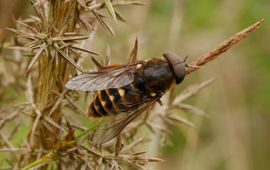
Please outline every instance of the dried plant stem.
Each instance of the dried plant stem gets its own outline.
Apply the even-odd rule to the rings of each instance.
[[[48,46],[47,52],[42,54],[38,61],[38,85],[35,91],[35,104],[38,108],[41,113],[40,117],[41,116],[49,116],[55,122],[59,124],[61,120],[62,116],[60,104],[57,108],[54,108],[55,96],[52,95],[52,91],[61,93],[65,90],[64,85],[73,69],[65,60],[56,53],[51,51]],[[48,8],[45,9],[45,5],[40,4],[40,10],[46,10],[49,13],[48,18],[43,18],[47,24],[46,30],[48,35],[55,36],[59,34],[63,31],[72,32],[74,28],[77,21],[78,12],[77,5],[77,1],[65,1],[51,0],[49,4]],[[59,135],[57,135],[59,132],[58,128],[54,127],[51,127],[50,130],[43,124],[40,122],[38,122],[34,132],[29,132],[31,133],[29,141],[33,149],[39,149],[43,148],[48,149],[52,149],[58,142]],[[28,162],[31,162],[37,158],[33,157],[28,160]]]
[[[63,144],[58,146],[60,147],[51,150],[50,152],[45,155],[44,155],[40,158],[36,160],[35,160],[24,167],[21,169],[25,170],[28,170],[33,168],[37,166],[41,166],[39,165],[44,164],[51,162],[60,158],[66,153],[62,153],[64,149],[62,148],[66,147],[70,147],[74,145],[78,140],[87,134],[99,125],[103,120],[101,119],[94,123],[89,127],[78,135],[74,140],[68,141],[68,142],[63,139],[60,141],[58,142]],[[8,150],[9,152],[15,150],[12,148],[13,150],[9,149],[5,149],[4,151]]]
[[[208,52],[204,54],[199,57],[194,61],[189,64],[192,67],[187,67],[186,70],[186,74],[188,74],[198,69],[202,66],[214,59],[221,54],[225,52],[237,43],[243,39],[248,36],[248,34],[259,28],[259,27],[264,21],[264,19],[261,19],[252,25],[246,28],[232,36],[231,37],[220,44],[215,48]]]

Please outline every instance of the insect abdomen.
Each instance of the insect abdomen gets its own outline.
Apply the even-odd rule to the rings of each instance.
[[[102,90],[98,91],[93,100],[89,108],[88,116],[99,117],[104,116],[112,114],[116,114],[121,112],[125,112],[131,109],[133,109],[137,108],[139,104],[138,101],[139,101],[143,98],[143,93],[136,88],[131,84],[125,86],[121,88],[113,89]]]
[[[103,101],[99,99],[98,95],[97,94],[94,98],[93,102],[91,103],[89,108],[88,115],[91,116],[98,117],[107,115],[108,113],[105,109],[103,105]]]

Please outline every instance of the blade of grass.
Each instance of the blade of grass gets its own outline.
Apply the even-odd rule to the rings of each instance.
[[[106,7],[108,10],[110,14],[116,22],[117,20],[116,14],[114,10],[114,9],[110,0],[104,0],[104,2],[106,6]]]
[[[103,28],[106,29],[115,37],[115,34],[113,30],[109,24],[105,22],[105,21],[101,16],[100,14],[95,11],[92,11],[94,15],[97,19]]]
[[[138,38],[136,38],[134,46],[132,51],[130,55],[128,63],[130,64],[136,61],[137,60],[138,50]]]

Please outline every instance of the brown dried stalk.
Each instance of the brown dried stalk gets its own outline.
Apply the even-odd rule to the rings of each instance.
[[[64,90],[64,82],[66,82],[73,69],[68,63],[74,63],[71,59],[64,54],[56,44],[59,40],[64,43],[67,39],[60,39],[57,37],[62,36],[63,32],[73,32],[77,21],[78,12],[76,1],[67,2],[63,1],[51,0],[47,8],[44,1],[37,1],[33,6],[42,24],[40,33],[35,34],[35,32],[27,34],[34,36],[31,38],[38,39],[27,44],[31,47],[29,44],[32,44],[38,48],[33,58],[27,68],[27,72],[30,72],[34,64],[38,63],[37,67],[38,75],[36,88],[33,92],[33,98],[30,103],[33,103],[33,113],[35,113],[35,118],[33,121],[33,125],[29,133],[29,137],[28,141],[32,149],[52,149],[59,141],[61,122],[63,113],[60,105],[54,105],[54,101],[57,101],[55,97],[51,94],[51,91],[55,91],[61,94]],[[37,159],[36,155],[32,155],[28,158],[26,157],[27,161],[30,162]],[[72,36],[79,39],[81,36]],[[48,18],[46,15],[46,10],[48,13]],[[52,37],[50,40],[46,37]],[[16,29],[15,33],[19,33]],[[32,90],[28,90],[30,94]],[[46,170],[46,167],[42,168]],[[51,41],[51,43],[47,42]]]
[[[264,21],[264,19],[261,19],[252,25],[235,34],[228,39],[224,41],[215,48],[208,52],[204,54],[199,57],[188,65],[192,67],[187,67],[186,70],[186,74],[188,74],[198,69],[202,66],[211,61],[212,60],[216,59],[219,55],[225,52],[232,47],[237,43],[243,39],[248,36],[248,34],[259,28],[259,27]]]

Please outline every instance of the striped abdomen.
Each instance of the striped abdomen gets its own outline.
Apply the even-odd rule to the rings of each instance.
[[[130,110],[135,109],[140,105],[140,101],[142,101],[144,93],[138,89],[132,84],[119,88],[115,89],[113,89],[101,90],[97,92],[89,108],[88,115],[90,116],[99,117],[108,115],[112,114],[116,114],[121,112],[125,112]]]

